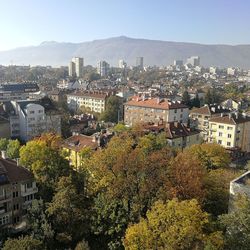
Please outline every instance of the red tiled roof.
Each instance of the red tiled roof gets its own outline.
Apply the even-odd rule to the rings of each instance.
[[[176,102],[170,102],[164,99],[160,100],[158,98],[146,99],[143,100],[142,97],[134,96],[131,100],[125,103],[124,105],[133,106],[145,107],[152,108],[169,110],[169,109],[188,108],[186,105]]]
[[[206,115],[211,115],[211,114],[210,110],[208,106],[202,106],[204,107],[196,108],[192,109],[190,112],[191,115],[193,113]]]
[[[80,134],[81,135],[74,135],[64,140],[62,147],[66,148],[71,149],[78,152],[82,150],[85,147],[89,147],[93,149],[96,149],[98,146],[98,142],[96,141],[94,141],[94,137],[90,136],[88,136]]]
[[[85,97],[96,98],[101,99],[105,99],[108,95],[105,93],[97,93],[81,92],[75,92],[77,93],[73,93],[66,95],[69,96],[74,96]]]
[[[30,171],[25,168],[21,166],[17,166],[16,162],[14,161],[13,160],[0,158],[0,166],[1,172],[6,174],[8,179],[10,183],[18,182],[27,180],[35,178],[33,176],[33,175]]]
[[[181,137],[185,137],[196,134],[199,134],[199,131],[195,130],[191,130],[191,129],[186,127],[184,124],[177,122],[170,122],[172,123],[167,123],[166,130],[166,134],[167,138],[172,139]]]
[[[222,116],[212,118],[211,120],[210,118],[210,122],[222,123],[227,124],[233,125],[242,123],[246,122],[250,122],[250,117],[244,117],[241,115],[237,116],[239,117],[237,119],[234,115],[228,116],[230,115],[228,115],[221,117]]]

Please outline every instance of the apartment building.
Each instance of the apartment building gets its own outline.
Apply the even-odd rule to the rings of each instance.
[[[69,72],[69,76],[73,76],[82,77],[83,75],[84,59],[80,57],[73,57],[70,63],[69,64],[68,70]]]
[[[5,151],[2,151],[2,157],[0,157],[0,229],[6,227],[12,227],[19,230],[24,229],[26,225],[25,218],[26,212],[27,214],[27,209],[33,200],[35,195],[38,191],[38,189],[32,173],[25,168],[18,165],[14,160],[6,159],[5,155]]]
[[[39,91],[39,88],[37,84],[31,83],[3,83],[5,84],[0,84],[0,102],[10,101],[17,100],[29,99],[29,94],[32,93]]]
[[[10,133],[12,138],[18,138],[25,142],[29,140],[46,132],[53,132],[61,135],[61,116],[52,103],[48,98],[35,101],[28,101],[24,100],[7,102],[3,104],[3,108],[9,121]]]
[[[227,115],[222,114],[218,117],[211,118],[209,122],[209,142],[216,142],[224,147],[229,149],[236,148],[242,151],[246,152],[250,152],[250,117],[244,116],[240,114],[236,113],[231,113]]]
[[[76,135],[74,135],[64,140],[63,144],[62,145],[63,150],[66,152],[67,156],[66,158],[68,159],[75,170],[79,170],[79,168],[81,165],[81,159],[82,159],[81,155],[81,151],[85,149],[86,147],[90,148],[95,151],[98,147],[100,144],[100,143],[96,137],[92,136],[88,136],[80,134]]]
[[[169,146],[183,150],[184,148],[189,147],[195,144],[199,144],[203,141],[198,130],[193,129],[189,128],[182,123],[176,122],[171,122],[166,124],[166,129],[165,127],[167,141],[168,141]]]
[[[96,112],[101,113],[105,110],[107,97],[110,95],[108,93],[100,92],[78,92],[76,93],[68,94],[67,96],[67,100],[68,108],[74,111],[76,111],[83,107],[90,109],[92,111]]]
[[[134,96],[132,99],[124,104],[124,121],[126,125],[132,126],[138,123],[147,123],[172,122],[176,122],[187,123],[189,116],[189,111],[188,107],[180,102],[171,101],[171,102],[165,99],[157,98],[147,98],[138,96]]]
[[[203,141],[207,142],[208,141],[209,133],[209,120],[214,117],[217,117],[221,115],[221,113],[227,113],[231,112],[227,109],[226,109],[219,105],[212,105],[210,106],[206,105],[204,106],[199,108],[195,108],[190,111],[190,127],[193,127],[199,130],[203,139]]]

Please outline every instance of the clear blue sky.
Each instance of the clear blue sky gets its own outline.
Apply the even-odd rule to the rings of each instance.
[[[5,50],[21,46],[34,45],[38,45],[43,41],[76,42],[80,42],[123,35],[138,38],[143,38],[173,41],[194,42],[210,44],[218,43],[231,44],[250,44],[250,0],[2,0],[0,3],[0,50]]]

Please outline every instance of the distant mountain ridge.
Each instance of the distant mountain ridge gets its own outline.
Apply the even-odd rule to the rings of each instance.
[[[123,59],[130,65],[135,65],[136,57],[143,56],[145,65],[150,66],[156,65],[159,66],[172,64],[175,59],[181,59],[185,61],[190,56],[197,55],[201,57],[201,65],[206,66],[231,67],[239,67],[245,69],[250,69],[250,45],[209,45],[194,43],[176,42],[142,39],[138,39],[123,36],[80,43],[72,43],[49,41],[44,42],[37,46],[22,47],[7,51],[0,51],[0,64],[7,65],[11,64],[20,65],[40,65],[63,66],[67,65],[73,56],[79,56],[84,57],[84,64],[96,66],[98,60],[105,60],[113,66],[118,66],[118,59]]]

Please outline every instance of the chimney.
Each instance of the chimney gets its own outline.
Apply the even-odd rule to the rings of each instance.
[[[7,159],[7,153],[4,149],[3,151],[2,149],[1,154],[2,159]]]
[[[221,113],[221,117],[225,116],[224,115],[224,113]]]
[[[237,120],[239,117],[239,113],[237,112],[235,114]]]
[[[18,166],[20,166],[20,158],[16,158],[17,167]]]
[[[229,113],[229,119],[233,118],[232,117],[232,113]]]

